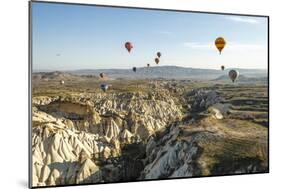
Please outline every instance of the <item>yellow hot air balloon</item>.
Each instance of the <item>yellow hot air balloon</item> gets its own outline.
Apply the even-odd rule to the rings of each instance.
[[[215,44],[221,55],[221,52],[225,46],[226,44],[226,42],[223,37],[219,37],[215,40]]]

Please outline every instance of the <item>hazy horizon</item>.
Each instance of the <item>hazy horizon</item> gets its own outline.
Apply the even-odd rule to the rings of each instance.
[[[267,69],[268,64],[267,43],[267,17],[261,17],[235,16],[185,12],[179,12],[103,7],[75,5],[53,4],[38,2],[32,2],[33,6],[32,13],[32,23],[33,43],[32,60],[34,70],[70,70],[93,69],[130,69],[133,67],[145,67],[148,63],[152,66],[157,67],[154,62],[157,50],[162,53],[160,60],[160,66],[176,66],[189,68],[208,69],[220,69],[221,64],[228,68],[257,69]],[[214,44],[214,40],[220,36],[224,37],[227,43],[221,55],[220,55]],[[134,47],[129,54],[123,46],[126,41],[132,42]]]
[[[87,70],[130,70],[133,68],[80,68],[78,69],[38,69],[33,69],[33,72],[53,72],[57,71],[64,72],[72,71]],[[203,68],[187,67],[171,65],[165,65],[161,66],[150,66],[149,68],[174,67],[176,67],[186,69],[195,69],[210,70],[219,71],[222,69],[218,68]],[[266,68],[236,68],[230,67],[232,68],[225,68],[226,70],[233,69],[250,70],[255,70],[268,71],[268,69]],[[136,67],[139,69],[143,69],[148,67],[145,66],[141,66],[143,67]]]

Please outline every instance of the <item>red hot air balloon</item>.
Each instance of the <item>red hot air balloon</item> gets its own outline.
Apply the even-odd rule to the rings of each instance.
[[[133,47],[132,43],[130,42],[126,42],[125,44],[125,48],[128,50],[129,54],[130,52]]]

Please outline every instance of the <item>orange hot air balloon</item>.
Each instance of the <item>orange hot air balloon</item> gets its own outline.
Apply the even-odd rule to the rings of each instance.
[[[125,48],[128,50],[129,54],[130,52],[133,47],[132,43],[130,42],[126,42],[125,44]]]
[[[160,60],[158,59],[160,58],[155,58],[155,63],[158,64]]]
[[[218,37],[215,41],[215,42],[216,47],[219,51],[221,55],[221,53],[226,44],[226,40],[225,42],[224,38],[220,37]]]

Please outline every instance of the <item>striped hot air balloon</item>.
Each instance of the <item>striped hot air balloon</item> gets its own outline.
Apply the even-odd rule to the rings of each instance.
[[[218,37],[215,41],[215,45],[218,50],[219,50],[220,54],[221,54],[221,53],[224,48],[226,44],[226,42],[224,38],[222,37]]]

